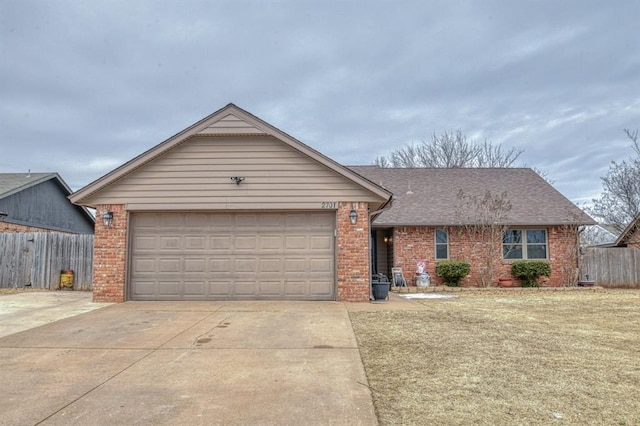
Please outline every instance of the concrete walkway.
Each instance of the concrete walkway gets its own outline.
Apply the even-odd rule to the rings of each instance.
[[[105,307],[0,338],[0,386],[3,396],[0,400],[0,424],[24,425],[149,424],[229,425],[252,424],[271,425],[292,424],[372,425],[377,423],[366,378],[345,304],[336,302],[128,302]]]
[[[32,291],[23,293],[0,295],[0,338],[12,334],[62,319],[108,306],[109,304],[91,302],[93,293],[78,291],[44,291],[40,292]]]

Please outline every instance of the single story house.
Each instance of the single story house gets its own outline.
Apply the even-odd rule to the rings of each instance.
[[[513,207],[509,245],[526,258],[541,253],[554,265],[569,265],[575,269],[574,259],[559,252],[577,248],[577,224],[592,221],[531,170],[381,170],[374,167],[345,167],[231,103],[70,195],[72,203],[96,209],[93,292],[95,301],[156,300],[316,300],[369,301],[371,273],[388,271],[394,263],[411,272],[417,259],[426,259],[431,274],[437,259],[470,259],[482,255],[469,240],[453,238],[453,203],[458,186],[465,190],[482,186],[499,192],[508,181]],[[558,285],[561,279],[552,274],[551,285]],[[430,189],[437,191],[429,195],[414,196]]]
[[[58,173],[29,173],[0,173],[0,233],[47,232],[55,232],[75,234],[92,234],[94,230],[94,216],[85,208],[71,203],[67,197],[73,192]]]
[[[408,282],[413,282],[418,264],[424,266],[435,284],[443,282],[435,271],[438,262],[444,260],[467,261],[471,267],[471,272],[462,283],[467,286],[497,286],[499,278],[511,278],[510,268],[514,261],[524,259],[538,259],[550,262],[553,271],[545,285],[555,286],[576,283],[578,276],[579,225],[595,224],[592,219],[561,194],[530,168],[383,168],[376,166],[351,166],[352,170],[393,193],[393,206],[376,217],[372,224],[373,271],[391,275],[391,267],[401,267]]]
[[[156,300],[237,300],[256,299],[369,301],[371,271],[369,262],[370,222],[391,200],[391,193],[233,104],[230,104],[119,167],[74,193],[70,198],[73,203],[96,209],[93,294],[95,301]]]

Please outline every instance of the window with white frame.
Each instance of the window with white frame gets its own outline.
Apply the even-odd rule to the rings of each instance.
[[[445,260],[449,258],[448,241],[448,234],[446,230],[442,229],[436,229],[435,234],[435,258],[439,260]]]
[[[509,229],[503,233],[503,259],[547,259],[547,231],[544,229]]]

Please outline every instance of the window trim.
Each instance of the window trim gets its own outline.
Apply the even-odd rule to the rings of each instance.
[[[447,229],[443,228],[436,228],[434,231],[434,256],[435,260],[449,260],[450,256],[449,241],[449,233]],[[446,246],[446,257],[444,258],[438,257],[438,246]],[[438,231],[443,232],[446,238],[446,243],[438,243],[437,239],[437,235]]]
[[[528,260],[549,260],[549,241],[548,237],[549,233],[547,228],[510,228],[505,230],[502,237],[502,242],[501,246],[502,250],[502,259],[507,261]],[[545,239],[544,243],[527,243],[527,231],[544,231],[544,235]],[[528,253],[528,245],[544,246],[545,250],[545,258],[529,258]],[[521,246],[522,257],[518,258],[506,258],[504,248],[508,245],[516,245]],[[520,231],[521,239],[520,243],[515,244],[513,243],[509,244],[505,243],[505,233],[509,232],[511,231]]]

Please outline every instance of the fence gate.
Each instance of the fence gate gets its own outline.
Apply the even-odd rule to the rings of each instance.
[[[59,288],[61,270],[74,270],[74,290],[90,290],[92,277],[93,243],[93,235],[87,234],[29,233],[7,233],[0,235],[0,288],[29,287],[51,289]]]

